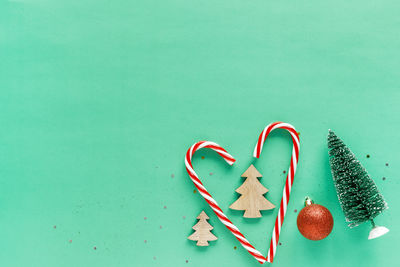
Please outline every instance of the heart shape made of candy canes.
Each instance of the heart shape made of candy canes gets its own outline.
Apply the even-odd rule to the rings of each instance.
[[[264,142],[271,131],[278,128],[287,130],[291,135],[293,143],[292,153],[289,170],[287,176],[279,209],[278,214],[276,218],[269,249],[267,256],[263,256],[260,252],[253,247],[240,231],[228,218],[223,212],[217,203],[212,197],[200,180],[193,168],[191,161],[193,154],[198,150],[202,148],[209,148],[213,150],[223,157],[226,162],[231,165],[236,161],[226,150],[214,142],[206,141],[201,141],[196,143],[189,148],[186,154],[185,161],[186,169],[191,179],[198,190],[203,197],[213,210],[219,219],[232,233],[246,250],[258,261],[262,264],[266,262],[272,263],[275,255],[281,229],[286,212],[295,173],[298,161],[299,151],[300,146],[298,133],[293,126],[287,123],[280,122],[270,123],[261,133],[253,153],[254,157],[259,158]]]

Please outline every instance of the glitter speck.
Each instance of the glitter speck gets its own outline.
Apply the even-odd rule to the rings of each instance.
[[[280,243],[279,241],[279,245],[282,245],[281,241]]]
[[[387,178],[383,177],[382,180],[385,181],[386,179]]]
[[[204,159],[206,157],[202,156],[201,155],[201,159]]]
[[[186,216],[181,217],[184,219],[186,219]]]
[[[238,247],[234,246],[234,250],[238,249],[236,248]]]
[[[294,212],[297,212],[297,209],[295,209]]]
[[[389,166],[389,164],[387,163],[384,165]]]
[[[284,170],[283,173],[284,175],[286,172],[286,170]]]
[[[54,225],[53,228],[56,229],[56,225]]]
[[[147,240],[144,240],[144,243],[147,243]]]
[[[147,220],[147,217],[144,217],[144,220]]]
[[[69,240],[69,243],[72,243],[72,240]]]
[[[194,188],[193,193],[197,193],[197,190],[195,189]]]
[[[174,178],[176,176],[173,174],[171,174],[171,178]]]
[[[188,263],[190,261],[187,260],[184,262]]]
[[[167,206],[162,207],[165,209],[167,209]]]
[[[209,175],[212,176],[213,174],[214,173],[210,172]]]
[[[162,229],[162,226],[160,224],[160,229]]]
[[[97,250],[97,247],[95,246],[92,248],[95,250]]]
[[[365,156],[368,158],[370,158],[370,155],[368,154]]]
[[[156,256],[154,256],[153,259],[156,260]]]

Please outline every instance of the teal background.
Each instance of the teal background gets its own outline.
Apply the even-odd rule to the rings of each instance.
[[[269,0],[191,1],[184,0],[108,1],[103,0],[63,1],[38,0],[0,1],[0,266],[259,266],[219,221],[194,188],[184,168],[184,155],[189,146],[200,140],[212,140],[226,148],[238,161],[231,168],[213,152],[201,151],[194,156],[194,167],[221,207],[261,252],[266,253],[277,210],[265,212],[260,220],[243,219],[241,211],[232,211],[227,208],[238,196],[234,191],[243,181],[240,176],[252,162],[263,175],[262,184],[270,189],[266,196],[274,205],[279,203],[292,146],[289,135],[277,130],[268,139],[260,160],[253,161],[251,154],[259,133],[269,123],[279,120],[293,124],[300,133],[301,145],[300,159],[288,210],[273,266],[396,266],[397,258],[399,208],[398,203],[400,160],[399,156],[400,74],[400,2],[396,0],[274,1]],[[390,234],[375,240],[366,240],[371,226],[367,223],[353,229],[348,228],[337,200],[330,173],[325,138],[330,127],[350,146],[374,179],[391,208],[376,218],[376,223],[390,228]],[[330,209],[336,221],[331,235],[323,241],[313,242],[301,237],[296,226],[296,217],[306,195]],[[208,213],[218,240],[203,249],[186,239],[196,221],[195,217],[204,209]]]

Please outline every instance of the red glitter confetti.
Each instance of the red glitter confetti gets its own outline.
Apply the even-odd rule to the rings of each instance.
[[[294,212],[297,212],[297,209],[295,209]]]
[[[97,250],[97,247],[95,246],[92,248],[95,250]]]
[[[205,157],[203,156],[201,156],[201,159],[205,159]]]
[[[238,249],[236,248],[238,247],[234,246],[234,250]]]
[[[162,229],[162,226],[160,224],[160,229]]]
[[[283,173],[284,175],[286,172],[286,170],[284,170]]]
[[[186,219],[186,216],[181,217],[184,219]]]
[[[72,243],[72,240],[69,240],[69,243]]]
[[[144,217],[144,220],[147,220],[147,217]]]
[[[194,188],[193,193],[197,193],[197,190],[195,189]]]
[[[162,207],[165,209],[167,209],[167,206]]]
[[[214,173],[210,172],[209,175],[212,176],[213,174]]]
[[[144,243],[147,243],[147,240],[144,240]]]
[[[279,241],[279,245],[282,245],[281,241],[280,243]]]
[[[173,174],[171,174],[171,178],[174,178],[176,176]]]

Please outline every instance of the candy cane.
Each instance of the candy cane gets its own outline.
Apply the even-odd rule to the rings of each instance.
[[[267,137],[271,131],[278,128],[287,130],[291,135],[293,142],[293,146],[291,160],[289,169],[285,185],[277,218],[276,219],[272,237],[270,243],[268,254],[266,258],[267,261],[272,263],[275,255],[281,229],[286,212],[295,173],[298,161],[299,151],[300,146],[299,141],[299,137],[297,132],[293,126],[287,123],[276,122],[269,125],[264,129],[260,135],[253,154],[254,157],[259,158],[264,143]]]
[[[227,151],[217,144],[213,142],[207,141],[201,141],[196,143],[190,147],[186,154],[185,161],[186,169],[191,179],[198,190],[203,197],[213,210],[219,219],[232,233],[246,250],[262,264],[266,261],[265,257],[258,251],[253,247],[240,231],[227,217],[220,208],[216,201],[211,196],[203,185],[193,168],[191,161],[193,154],[198,150],[202,148],[211,148],[216,152],[223,157],[226,162],[231,165],[236,161]]]
[[[293,143],[293,149],[290,166],[288,173],[278,214],[275,224],[272,237],[270,242],[270,246],[267,257],[265,257],[253,247],[240,231],[227,217],[220,208],[217,203],[208,192],[193,169],[191,161],[193,154],[198,150],[202,148],[211,148],[224,158],[227,163],[231,165],[235,162],[235,159],[224,149],[215,143],[207,141],[201,141],[191,146],[186,154],[185,161],[186,169],[195,186],[203,197],[213,210],[219,219],[231,232],[238,240],[245,249],[258,261],[262,264],[266,262],[272,263],[276,252],[276,247],[279,240],[279,236],[283,222],[284,217],[286,212],[294,176],[298,160],[299,150],[299,137],[294,127],[289,124],[280,122],[276,122],[269,125],[264,129],[259,138],[253,154],[254,157],[259,158],[262,148],[266,138],[272,130],[279,128],[288,130],[292,137]]]

